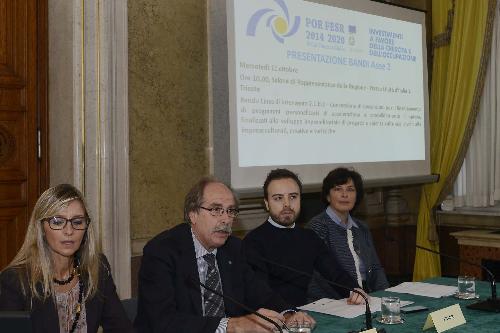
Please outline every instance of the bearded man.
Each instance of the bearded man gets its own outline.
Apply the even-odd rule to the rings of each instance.
[[[358,304],[364,301],[356,292],[350,295],[349,291],[357,287],[356,281],[346,272],[341,267],[322,241],[313,230],[297,227],[295,223],[300,213],[301,201],[302,183],[296,174],[287,169],[274,169],[268,175],[263,185],[265,205],[269,213],[267,221],[249,233],[243,241],[243,245],[247,259],[257,275],[268,282],[269,286],[287,302],[296,307],[306,304],[312,300],[306,296],[312,273],[317,270],[326,280],[348,287],[346,288],[339,287],[335,288],[340,297],[348,297],[347,302],[351,304]]]

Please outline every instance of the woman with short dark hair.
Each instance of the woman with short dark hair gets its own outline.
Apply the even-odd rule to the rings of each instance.
[[[377,256],[370,231],[366,224],[359,220],[352,217],[350,213],[357,207],[362,200],[364,193],[362,176],[354,170],[341,167],[333,170],[323,179],[322,198],[327,207],[323,212],[311,219],[308,226],[320,236],[345,270],[352,276],[365,291],[370,292],[387,288],[389,285],[383,269]],[[318,279],[314,279],[309,289],[310,299],[316,299],[326,297],[336,298],[336,294],[332,288]]]

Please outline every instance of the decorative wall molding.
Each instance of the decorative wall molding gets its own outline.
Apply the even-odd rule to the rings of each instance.
[[[58,108],[59,102],[68,104],[64,98],[72,98],[72,131],[64,129],[68,125],[63,116],[59,121],[57,117],[51,117],[51,182],[71,182],[81,189],[86,198],[93,223],[97,224],[100,232],[103,251],[109,260],[118,293],[121,298],[129,298],[131,293],[131,263],[129,184],[128,96],[128,30],[127,1],[81,0],[50,0],[49,8],[52,12],[53,20],[49,20],[50,30],[58,34],[58,29],[73,29],[72,35],[64,40],[52,39],[51,55],[53,68],[58,68],[58,64],[66,65],[68,61],[63,59],[57,60],[57,52],[72,48],[71,60],[68,66],[62,66],[61,70],[71,72],[62,75],[55,70],[51,71],[52,79],[58,80],[51,85],[54,90],[51,101],[54,114],[67,114],[68,110]],[[58,170],[62,170],[63,176],[58,176]]]
[[[466,229],[485,229],[496,230],[500,229],[499,220],[499,214],[486,214],[478,211],[475,215],[470,212],[465,213],[457,210],[449,212],[441,211],[437,211],[437,221],[439,227],[456,227]]]
[[[457,239],[459,245],[464,245],[481,247],[500,248],[500,235],[494,231],[488,230],[463,230],[465,231],[454,232],[449,234]]]
[[[8,161],[12,156],[14,154],[16,145],[16,141],[14,136],[6,127],[2,126],[0,126],[0,163],[4,163]]]

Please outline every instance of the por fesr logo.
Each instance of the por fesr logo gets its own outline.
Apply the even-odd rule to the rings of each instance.
[[[280,7],[281,11],[270,8],[263,8],[256,11],[250,18],[247,27],[246,36],[255,36],[257,28],[260,24],[265,24],[268,30],[270,30],[274,38],[280,43],[284,43],[285,38],[292,36],[297,32],[300,25],[300,17],[296,15],[291,23],[288,8],[283,0],[273,0]]]

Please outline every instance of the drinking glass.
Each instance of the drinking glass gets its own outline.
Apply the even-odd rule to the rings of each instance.
[[[394,324],[401,323],[402,319],[400,313],[400,299],[397,297],[382,297],[381,304],[381,318],[382,316],[381,322],[388,324]]]
[[[471,276],[460,276],[459,275],[457,284],[458,286],[458,290],[457,297],[463,299],[467,299],[476,298],[475,287],[475,278]]]
[[[307,322],[301,323],[296,322],[292,322],[292,323],[288,325],[288,332],[293,333],[311,333],[312,329],[311,324]]]

